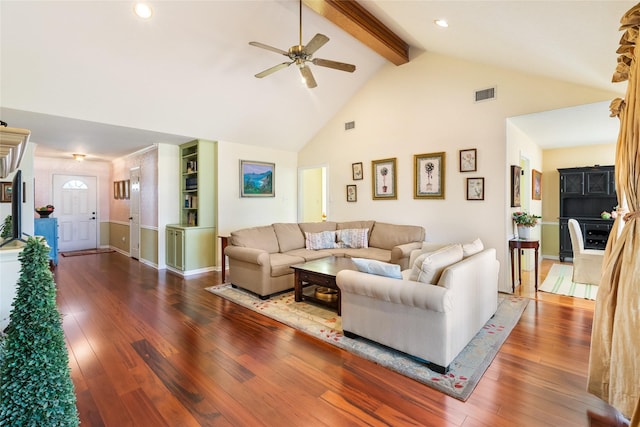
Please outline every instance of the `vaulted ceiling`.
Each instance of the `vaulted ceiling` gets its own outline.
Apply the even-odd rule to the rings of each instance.
[[[241,1],[152,1],[153,17],[145,21],[132,14],[133,3],[124,1],[4,1],[0,2],[0,118],[13,127],[29,128],[40,155],[67,155],[73,152],[88,152],[88,159],[110,159],[158,142],[177,143],[198,138],[267,146],[285,150],[298,150],[382,67],[396,67],[398,53],[368,30],[362,14],[341,10],[345,3],[332,0],[304,0],[303,17],[303,44],[320,32],[331,38],[314,56],[357,65],[354,74],[311,65],[318,87],[310,90],[302,84],[297,70],[292,66],[259,80],[253,75],[286,59],[276,53],[250,46],[248,41],[258,41],[285,50],[298,42],[298,4],[295,0]],[[360,2],[361,6],[411,47],[409,57],[429,51],[623,93],[624,86],[609,83],[616,61],[615,49],[621,34],[617,29],[621,15],[636,3],[627,1],[461,1],[375,0]],[[432,21],[444,17],[451,23],[448,29],[437,28]]]

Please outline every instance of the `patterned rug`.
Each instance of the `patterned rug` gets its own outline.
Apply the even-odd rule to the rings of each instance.
[[[69,257],[87,255],[107,253],[116,252],[112,249],[106,248],[100,248],[96,249],[92,249],[75,251],[63,252],[59,253],[64,257]]]
[[[553,264],[547,276],[542,284],[539,288],[540,291],[581,298],[595,300],[598,289],[598,286],[594,285],[572,282],[572,277],[573,269],[572,265],[558,264]]]
[[[295,302],[293,292],[286,292],[263,301],[251,294],[227,284],[206,288],[206,290],[322,340],[370,360],[463,401],[467,400],[513,328],[517,323],[529,300],[500,293],[497,312],[453,361],[447,374],[440,374],[431,370],[411,356],[362,338],[352,339],[342,335],[341,319],[336,312],[319,306],[304,302]]]

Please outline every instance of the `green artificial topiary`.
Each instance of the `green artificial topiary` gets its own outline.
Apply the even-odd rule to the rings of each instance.
[[[13,216],[9,215],[5,217],[5,218],[2,225],[0,225],[0,238],[5,239],[11,236],[13,228],[12,227],[12,217]]]
[[[0,367],[0,426],[78,426],[79,422],[73,385],[70,375],[69,361],[63,333],[61,316],[56,305],[56,288],[48,261],[49,248],[44,244],[44,239],[30,237],[19,257],[21,264],[21,271],[16,296],[12,306],[9,325],[6,330],[2,360]]]

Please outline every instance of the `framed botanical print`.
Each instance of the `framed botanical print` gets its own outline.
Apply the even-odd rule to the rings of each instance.
[[[355,180],[362,180],[363,178],[363,167],[362,162],[352,163],[352,179]]]
[[[510,179],[511,183],[511,207],[520,207],[521,205],[520,183],[521,171],[521,166],[511,165],[511,175]]]
[[[467,183],[466,196],[466,200],[484,200],[484,178],[467,178],[466,183]]]
[[[357,200],[357,186],[355,185],[346,185],[346,198],[347,202],[356,202]]]
[[[11,202],[12,198],[12,182],[1,182],[0,185],[0,202],[4,203],[8,203]]]
[[[396,158],[387,158],[389,159],[376,160],[372,161],[372,182],[373,190],[372,194],[374,200],[397,199],[396,174]]]
[[[535,200],[541,200],[541,186],[542,174],[541,172],[534,169],[532,171],[532,199]]]
[[[414,199],[445,199],[445,152],[434,153],[414,155]]]
[[[477,149],[466,149],[464,150],[460,150],[459,155],[459,168],[460,172],[470,172],[477,171]]]
[[[275,163],[240,160],[240,193],[241,197],[275,197]]]

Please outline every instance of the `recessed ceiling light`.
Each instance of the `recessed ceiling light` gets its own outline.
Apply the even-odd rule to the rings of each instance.
[[[444,19],[436,19],[435,21],[434,19],[434,24],[442,28],[447,28],[448,26],[448,22]]]
[[[134,6],[134,13],[139,17],[143,19],[147,19],[151,17],[153,12],[151,7],[148,4],[144,3],[136,3]]]

